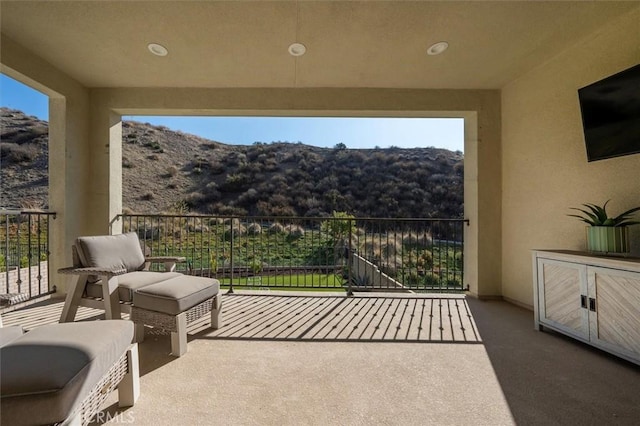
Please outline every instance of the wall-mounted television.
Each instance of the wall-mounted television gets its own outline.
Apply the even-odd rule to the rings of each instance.
[[[593,161],[633,154],[640,153],[640,64],[579,89],[578,92],[588,161]]]

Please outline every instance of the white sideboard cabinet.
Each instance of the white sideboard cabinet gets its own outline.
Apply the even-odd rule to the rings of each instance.
[[[640,259],[627,257],[609,257],[593,255],[588,253],[568,251],[535,250],[533,254],[534,315],[536,329],[548,328],[575,338],[640,365]]]

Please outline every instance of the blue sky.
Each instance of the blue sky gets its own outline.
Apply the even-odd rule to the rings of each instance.
[[[463,151],[463,119],[390,118],[286,117],[170,117],[148,116],[125,116],[123,120],[132,120],[165,126],[173,130],[179,130],[224,143],[249,145],[258,142],[270,143],[276,141],[299,142],[309,145],[331,147],[343,142],[348,148],[386,148],[392,146],[404,148],[425,147],[433,146],[454,151]],[[48,120],[48,98],[43,94],[0,73],[0,106],[21,110],[29,115],[33,115],[43,120]]]
[[[48,120],[48,97],[40,92],[12,79],[0,73],[0,106],[21,110],[27,114],[35,116],[43,120]]]

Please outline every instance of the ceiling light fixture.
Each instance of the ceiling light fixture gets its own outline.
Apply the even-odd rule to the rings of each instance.
[[[149,45],[148,43],[148,49],[153,55],[164,57],[162,56],[167,56],[168,52],[168,50],[163,46],[159,44],[154,43],[150,43]]]
[[[441,54],[442,53],[448,48],[448,43],[444,41],[441,41],[430,46],[427,50],[427,54],[432,56]]]
[[[292,56],[297,57],[304,55],[306,52],[306,47],[304,44],[300,43],[294,43],[289,46],[288,51]]]

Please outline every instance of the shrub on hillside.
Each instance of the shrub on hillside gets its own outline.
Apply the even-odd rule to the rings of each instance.
[[[285,227],[281,224],[277,222],[275,222],[269,226],[268,231],[269,234],[280,234],[285,233]]]
[[[226,192],[235,192],[242,189],[246,185],[251,181],[248,175],[241,173],[235,173],[227,175],[224,183],[220,189]]]
[[[222,164],[217,160],[209,160],[208,165],[209,172],[213,175],[217,175],[221,174],[225,172],[225,166]]]
[[[167,168],[166,175],[164,176],[169,177],[174,177],[177,175],[178,171],[177,167],[172,165]]]
[[[1,138],[3,142],[11,143],[19,145],[31,143],[44,136],[48,135],[48,127],[37,124],[33,126],[19,127],[14,130],[4,130],[2,133]]]
[[[161,148],[160,144],[156,141],[146,141],[143,146],[147,147],[155,151],[157,151],[161,150]]]
[[[240,224],[233,224],[233,225],[226,229],[225,232],[225,237],[229,238],[233,235],[235,237],[246,235],[247,231],[246,227],[244,225]]]
[[[246,209],[240,207],[234,206],[220,202],[216,202],[207,204],[205,208],[206,213],[213,215],[229,216],[233,215],[240,216],[246,216],[247,214]]]
[[[247,233],[250,235],[257,235],[262,234],[262,226],[255,222],[251,222],[247,227]]]
[[[279,170],[279,165],[277,161],[273,158],[270,158],[265,161],[264,166],[265,171],[270,172],[274,172]]]
[[[191,210],[195,208],[200,206],[206,198],[205,195],[199,192],[192,192],[186,196],[185,200],[184,200]]]
[[[30,144],[19,145],[15,144],[1,143],[0,146],[0,156],[5,164],[15,164],[28,163],[34,161],[38,156],[40,151],[36,145]]]
[[[238,197],[238,202],[241,204],[246,204],[251,203],[257,199],[258,197],[258,193],[256,189],[252,188],[250,188],[245,192]]]
[[[285,231],[291,238],[296,239],[303,237],[305,233],[305,231],[303,227],[298,225],[292,224],[290,224],[285,227]]]

